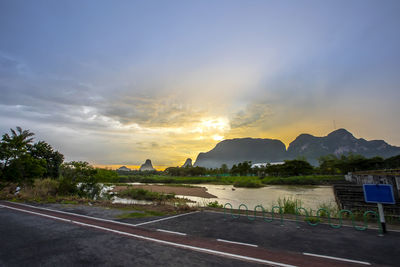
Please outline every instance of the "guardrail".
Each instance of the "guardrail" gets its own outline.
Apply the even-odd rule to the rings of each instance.
[[[381,225],[379,221],[379,215],[374,211],[365,211],[363,215],[363,225],[359,227],[356,223],[355,217],[352,211],[345,209],[340,210],[338,213],[338,217],[334,217],[334,219],[338,219],[340,223],[336,224],[332,223],[332,219],[329,210],[322,208],[318,209],[315,216],[310,216],[308,210],[302,207],[298,207],[295,214],[296,216],[296,224],[298,229],[301,220],[300,216],[306,215],[304,221],[306,221],[308,225],[312,226],[316,226],[320,224],[323,219],[328,220],[328,224],[331,228],[338,229],[343,226],[343,215],[346,214],[351,218],[352,225],[356,230],[360,231],[364,231],[368,229],[368,220],[370,215],[373,215],[376,219],[377,224],[379,228],[379,233],[383,235],[383,230]],[[227,202],[224,206],[224,215],[229,216],[227,213],[227,206],[229,206],[230,212],[230,216],[235,219],[237,219],[242,216],[241,211],[245,211],[245,215],[248,220],[254,221],[257,217],[257,210],[261,210],[262,216],[263,221],[269,222],[273,222],[275,218],[275,210],[278,209],[278,213],[280,218],[280,224],[283,225],[284,221],[283,215],[283,211],[282,207],[278,206],[272,206],[270,214],[270,218],[265,217],[266,212],[265,208],[261,205],[255,206],[253,215],[249,216],[249,211],[248,207],[244,204],[239,205],[237,214],[234,214],[233,205]]]

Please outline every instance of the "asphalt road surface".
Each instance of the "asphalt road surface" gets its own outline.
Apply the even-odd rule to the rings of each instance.
[[[1,202],[0,207],[0,265],[9,266],[19,266],[28,264],[32,266],[93,266],[153,266],[157,265],[170,266],[251,266],[261,262],[268,265],[317,266],[339,266],[356,265],[397,266],[400,261],[400,232],[391,232],[381,238],[376,230],[359,231],[349,227],[333,229],[326,225],[312,227],[304,223],[298,225],[294,222],[285,220],[282,226],[278,220],[268,224],[258,217],[254,222],[244,218],[235,219],[222,213],[208,212],[198,212],[164,218],[134,218],[116,221],[117,210],[106,210],[98,207],[78,206],[54,206],[50,208],[72,212],[67,214],[11,203]],[[100,220],[72,214],[82,214],[107,220]],[[153,240],[141,240],[138,236]],[[197,248],[202,248],[203,252],[198,252]],[[161,244],[153,241],[162,240]],[[177,243],[183,248],[175,247]]]
[[[243,261],[236,260],[174,247],[136,239],[80,226],[11,210],[4,208],[0,208],[0,266],[244,266]],[[245,266],[261,266],[246,261]]]

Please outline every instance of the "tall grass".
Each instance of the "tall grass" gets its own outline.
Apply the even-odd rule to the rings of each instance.
[[[33,185],[34,186],[27,186],[22,189],[19,193],[23,198],[32,199],[40,199],[45,198],[54,197],[57,195],[59,186],[59,182],[55,180],[48,178],[44,179],[35,179]]]
[[[283,213],[288,214],[296,214],[297,208],[300,208],[301,206],[301,200],[297,199],[289,198],[291,197],[287,198],[284,197],[283,199],[279,198],[278,197],[277,203],[278,201],[278,206],[281,207]]]
[[[119,192],[117,196],[122,197],[129,198],[138,200],[159,201],[164,201],[166,200],[175,198],[175,194],[166,194],[155,192],[154,192],[139,188],[129,188],[127,189]]]

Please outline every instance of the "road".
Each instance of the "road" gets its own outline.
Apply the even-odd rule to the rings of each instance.
[[[147,221],[132,219],[126,220],[126,224],[119,222],[100,220],[70,214],[38,209],[13,203],[2,202],[0,207],[0,233],[3,240],[0,245],[0,264],[7,266],[35,265],[60,266],[102,265],[125,266],[129,265],[152,266],[156,265],[177,266],[237,266],[262,264],[280,266],[341,266],[369,264],[394,266],[399,260],[399,235],[395,233],[379,238],[376,231],[359,232],[352,229],[329,230],[325,227],[297,229],[293,222],[285,222],[284,226],[274,223],[267,224],[261,221],[249,221],[245,218],[235,219],[227,217],[219,213],[199,212],[177,217],[151,221]],[[345,257],[340,261],[312,256],[303,253],[310,253],[325,256]],[[380,257],[369,252],[380,248],[385,249]]]

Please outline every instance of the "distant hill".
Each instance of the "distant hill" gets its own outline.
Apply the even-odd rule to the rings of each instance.
[[[292,142],[290,144],[287,151],[288,158],[295,158],[301,156],[307,158],[312,164],[316,164],[318,162],[318,158],[324,155],[333,154],[337,156],[350,153],[362,155],[368,157],[380,156],[386,158],[400,154],[400,147],[392,146],[381,140],[376,140],[368,141],[362,138],[358,139],[354,137],[351,133],[344,129],[339,129],[332,132],[324,137],[317,137],[307,134],[301,134]]]
[[[153,167],[152,163],[150,159],[147,159],[144,164],[142,164],[139,170],[140,171],[155,171],[155,169]]]
[[[294,159],[300,157],[306,158],[312,165],[318,165],[318,158],[324,155],[332,154],[339,155],[352,153],[362,155],[366,157],[380,156],[386,158],[400,154],[400,147],[392,146],[381,140],[376,140],[368,141],[362,138],[358,139],[345,129],[339,129],[323,137],[318,137],[308,134],[301,134],[290,144],[287,150],[282,142],[278,140],[266,139],[241,138],[225,140],[218,143],[211,151],[204,153],[199,153],[194,166],[200,166],[210,168],[219,168],[222,164],[226,164],[230,167],[234,164],[245,161],[251,161],[252,163],[267,162],[276,162],[288,159]]]
[[[266,139],[240,138],[238,139],[230,139],[222,141],[215,146],[211,151],[199,154],[195,162],[194,166],[200,166],[210,168],[219,168],[223,164],[227,164],[229,168],[234,164],[245,161],[252,161],[253,163],[260,162],[279,161],[284,159],[286,154],[286,147],[280,140]]]
[[[182,166],[182,168],[188,167],[192,167],[192,159],[191,158],[187,158],[185,162]]]
[[[119,168],[118,167],[117,171],[131,171],[131,169],[126,167],[127,166],[123,166]]]

